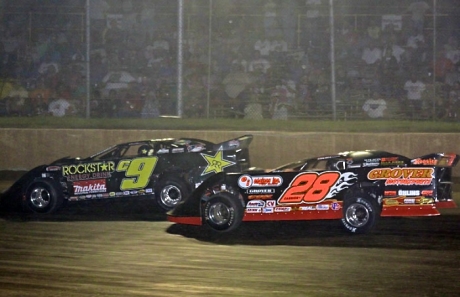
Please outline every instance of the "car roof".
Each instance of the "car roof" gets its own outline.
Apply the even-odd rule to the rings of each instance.
[[[392,157],[396,157],[399,159],[408,159],[407,157],[397,154],[381,150],[362,150],[358,151],[352,151],[342,152],[335,155],[325,156],[314,158],[317,159],[342,158],[352,159],[355,161],[362,161],[370,159],[385,158]]]

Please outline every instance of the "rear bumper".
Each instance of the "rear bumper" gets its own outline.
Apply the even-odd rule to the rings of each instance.
[[[447,200],[445,201],[439,201],[435,203],[436,207],[436,208],[440,209],[457,208],[457,206],[454,200]]]

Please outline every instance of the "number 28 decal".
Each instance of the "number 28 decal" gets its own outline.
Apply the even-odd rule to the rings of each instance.
[[[129,190],[140,189],[144,188],[148,185],[151,176],[157,163],[158,159],[157,157],[147,157],[143,158],[137,158],[130,160],[122,160],[118,163],[116,171],[121,172],[125,172],[126,178],[123,179],[120,184],[120,191]]]
[[[309,203],[317,203],[323,201],[336,183],[341,175],[339,172],[324,172],[319,174],[314,172],[298,174],[291,182],[289,186],[283,192],[278,200],[278,204],[288,204]]]

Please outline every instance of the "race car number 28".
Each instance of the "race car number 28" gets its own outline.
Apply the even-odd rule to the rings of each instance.
[[[157,157],[148,157],[144,158],[138,158],[130,160],[122,160],[119,162],[116,170],[119,172],[125,172],[126,178],[122,179],[120,186],[120,190],[127,190],[140,189],[144,188],[148,185],[151,176],[157,163],[158,159]]]
[[[299,174],[293,179],[289,186],[281,195],[278,201],[279,204],[287,203],[291,204],[300,203],[318,203],[325,199],[327,195],[340,177],[340,172],[327,172],[321,173],[309,172],[307,173]]]

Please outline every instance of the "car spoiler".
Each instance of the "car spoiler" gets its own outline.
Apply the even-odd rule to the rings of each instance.
[[[430,166],[441,167],[452,167],[456,166],[460,158],[460,155],[453,153],[434,153],[426,155],[411,160],[411,163],[414,165]]]
[[[219,149],[223,150],[238,149],[247,149],[252,141],[253,139],[253,135],[244,135],[237,138],[225,141],[220,143],[214,144],[214,150],[219,150]]]

